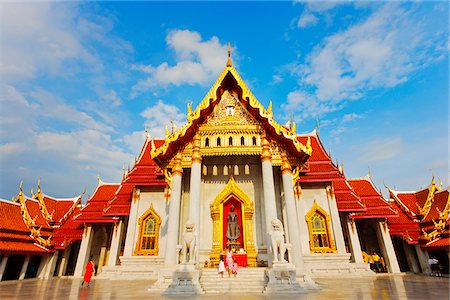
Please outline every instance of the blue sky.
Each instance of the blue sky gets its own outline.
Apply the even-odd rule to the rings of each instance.
[[[447,2],[286,2],[122,2],[1,3],[0,190],[0,198],[9,199],[18,193],[18,184],[23,180],[26,194],[36,186],[39,178],[45,193],[58,197],[72,197],[85,189],[92,194],[99,174],[103,181],[118,182],[121,178],[123,165],[132,164],[143,143],[145,126],[154,137],[162,137],[170,116],[178,126],[185,121],[187,103],[198,104],[225,65],[227,42],[231,43],[234,64],[259,101],[266,106],[272,99],[275,118],[282,124],[292,115],[297,124],[297,133],[313,131],[318,118],[320,137],[334,159],[343,163],[347,178],[364,177],[370,168],[375,183],[384,190],[383,183],[399,190],[415,190],[428,185],[433,174],[449,185],[449,122],[449,7]]]

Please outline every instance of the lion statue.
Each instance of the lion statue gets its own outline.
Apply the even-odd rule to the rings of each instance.
[[[196,240],[195,227],[194,223],[193,223],[189,221],[185,223],[185,229],[183,233],[183,242],[182,247],[183,259],[182,263],[184,264],[188,263],[189,264],[193,264],[195,259],[195,246]],[[189,261],[187,258],[189,255]]]
[[[273,262],[279,262],[277,261],[285,262],[284,256],[286,249],[284,239],[284,232],[282,222],[278,219],[273,219],[271,222],[271,228],[270,233],[273,256]],[[280,255],[280,259],[278,259],[278,255]]]

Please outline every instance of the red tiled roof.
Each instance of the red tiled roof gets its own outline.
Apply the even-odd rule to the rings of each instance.
[[[3,253],[12,253],[16,254],[25,253],[48,253],[52,252],[52,251],[41,246],[35,243],[16,241],[5,241],[1,240],[0,243],[0,251]]]
[[[30,232],[23,219],[21,212],[20,204],[4,200],[0,200],[0,230],[10,230],[26,232]]]
[[[87,202],[86,206],[81,209],[79,214],[75,216],[74,220],[78,222],[96,223],[97,222],[116,222],[113,218],[104,216],[103,211],[108,202],[112,200],[114,196],[120,185],[113,183],[104,183],[100,181],[94,193]]]
[[[67,213],[78,200],[78,198],[70,199],[59,199],[53,198],[47,195],[43,195],[43,199],[45,204],[45,206],[48,212],[52,217],[53,221],[58,222],[60,221],[63,216]]]
[[[441,237],[427,243],[421,246],[425,248],[434,248],[432,249],[442,248],[448,250],[450,247],[450,237]]]
[[[398,213],[391,206],[389,202],[385,201],[380,192],[377,190],[370,177],[360,179],[351,179],[347,181],[353,189],[363,202],[367,209],[365,212],[352,215],[352,218],[389,218],[398,217]]]
[[[48,224],[41,211],[39,206],[39,202],[37,200],[29,198],[26,198],[25,203],[27,209],[30,216],[35,222],[36,226],[42,226],[43,229],[50,229],[50,225]]]
[[[359,197],[355,194],[351,187],[346,180],[334,180],[333,185],[334,193],[336,200],[339,212],[349,212],[366,211],[366,207]]]
[[[449,196],[449,191],[447,190],[441,190],[443,191],[436,192],[434,195],[434,200],[430,209],[428,213],[422,221],[423,223],[430,222],[439,218],[439,211],[443,212],[448,202],[450,201]]]

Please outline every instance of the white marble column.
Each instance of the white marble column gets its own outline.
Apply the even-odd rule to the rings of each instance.
[[[381,221],[376,223],[378,239],[380,246],[388,271],[392,273],[400,273],[400,270],[395,251],[393,246],[388,227],[386,223]]]
[[[270,150],[269,143],[265,137],[262,137],[261,145],[262,147],[261,162],[262,160],[262,177],[263,183],[264,205],[265,217],[266,229],[266,233],[269,233],[272,219],[277,219],[276,199],[275,192],[274,180],[273,175],[273,169]],[[267,241],[268,249],[269,247],[270,241]]]
[[[407,242],[403,240],[402,242],[405,253],[407,260],[408,266],[410,270],[410,272],[417,273],[421,273],[420,267],[417,260],[416,259],[413,251],[415,251],[415,248],[414,250],[410,249],[412,248],[412,245],[408,244]]]
[[[364,263],[364,261],[360,244],[358,232],[356,226],[356,224],[349,218],[348,217],[346,222],[348,229],[349,234],[349,238],[351,250],[352,253],[355,261],[355,263]]]
[[[177,264],[177,256],[176,247],[178,243],[179,232],[180,212],[181,198],[182,178],[182,174],[181,155],[182,154],[178,153],[175,158],[175,162],[172,171],[172,188],[169,206],[169,214],[167,230],[167,236],[165,254],[165,266],[172,266]]]
[[[195,226],[195,231],[197,235],[196,240],[196,246],[195,261],[198,262],[198,258],[200,242],[200,202],[201,194],[200,196],[201,186],[201,169],[202,159],[200,151],[200,146],[201,140],[199,136],[195,134],[193,141],[193,149],[191,169],[190,180],[190,187],[189,214],[189,221],[193,222]]]
[[[118,256],[120,250],[123,233],[123,221],[121,218],[118,223],[115,223],[112,234],[110,252],[108,259],[107,265],[110,266],[115,266],[117,262]]]
[[[102,246],[100,249],[100,253],[99,258],[97,269],[97,275],[100,275],[102,271],[102,269],[105,263],[106,253],[106,246]]]
[[[58,272],[58,277],[60,277],[64,276],[67,267],[68,261],[70,254],[70,250],[71,246],[70,245],[65,248],[62,256],[61,261]]]
[[[290,242],[292,246],[291,250],[292,254],[292,262],[296,268],[303,268],[304,264],[303,259],[303,255],[301,249],[301,244],[299,232],[298,221],[295,204],[295,197],[293,187],[292,169],[288,160],[285,151],[282,154],[282,167],[281,165],[283,187],[285,198],[286,210],[288,226],[289,238]]]
[[[132,204],[131,204],[129,217],[126,236],[124,251],[124,257],[131,257],[133,254],[133,249],[135,246],[135,238],[137,229],[138,217],[138,213],[140,194],[140,189],[134,188],[133,193],[132,200]]]
[[[0,264],[0,281],[2,280],[4,273],[6,269],[7,262],[9,257],[9,255],[2,255],[2,258]]]
[[[422,273],[427,274],[428,272],[428,255],[426,251],[424,251],[421,249],[419,244],[415,244],[414,246],[416,251],[419,262],[421,269]]]
[[[88,224],[85,228],[83,235],[82,241],[80,247],[76,265],[74,273],[74,277],[81,277],[83,274],[86,265],[89,259],[90,251],[93,238],[94,232],[92,225]]]
[[[19,280],[23,280],[25,278],[26,272],[30,259],[31,256],[30,255],[26,255],[25,259],[22,266],[20,273]]]
[[[50,256],[44,256],[41,262],[38,273],[38,278],[43,279],[48,279],[53,276],[54,271],[56,264],[59,250],[57,250]]]
[[[37,275],[36,277],[41,279],[45,277],[45,273],[50,259],[50,256],[46,255],[48,256],[42,256],[41,259],[38,270]]]
[[[335,241],[338,254],[346,254],[346,251],[344,237],[342,227],[340,220],[339,214],[335,197],[332,186],[328,186],[327,189],[327,195],[328,203],[330,211],[331,219],[331,224],[333,229],[334,239]]]
[[[56,250],[50,258],[48,263],[48,267],[45,274],[44,275],[44,279],[48,279],[52,277],[54,273],[58,257],[58,254],[60,250]]]

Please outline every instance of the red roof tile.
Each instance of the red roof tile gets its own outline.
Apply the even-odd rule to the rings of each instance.
[[[5,230],[10,230],[26,232],[30,232],[23,219],[21,212],[20,204],[4,200],[0,200],[0,229]]]

